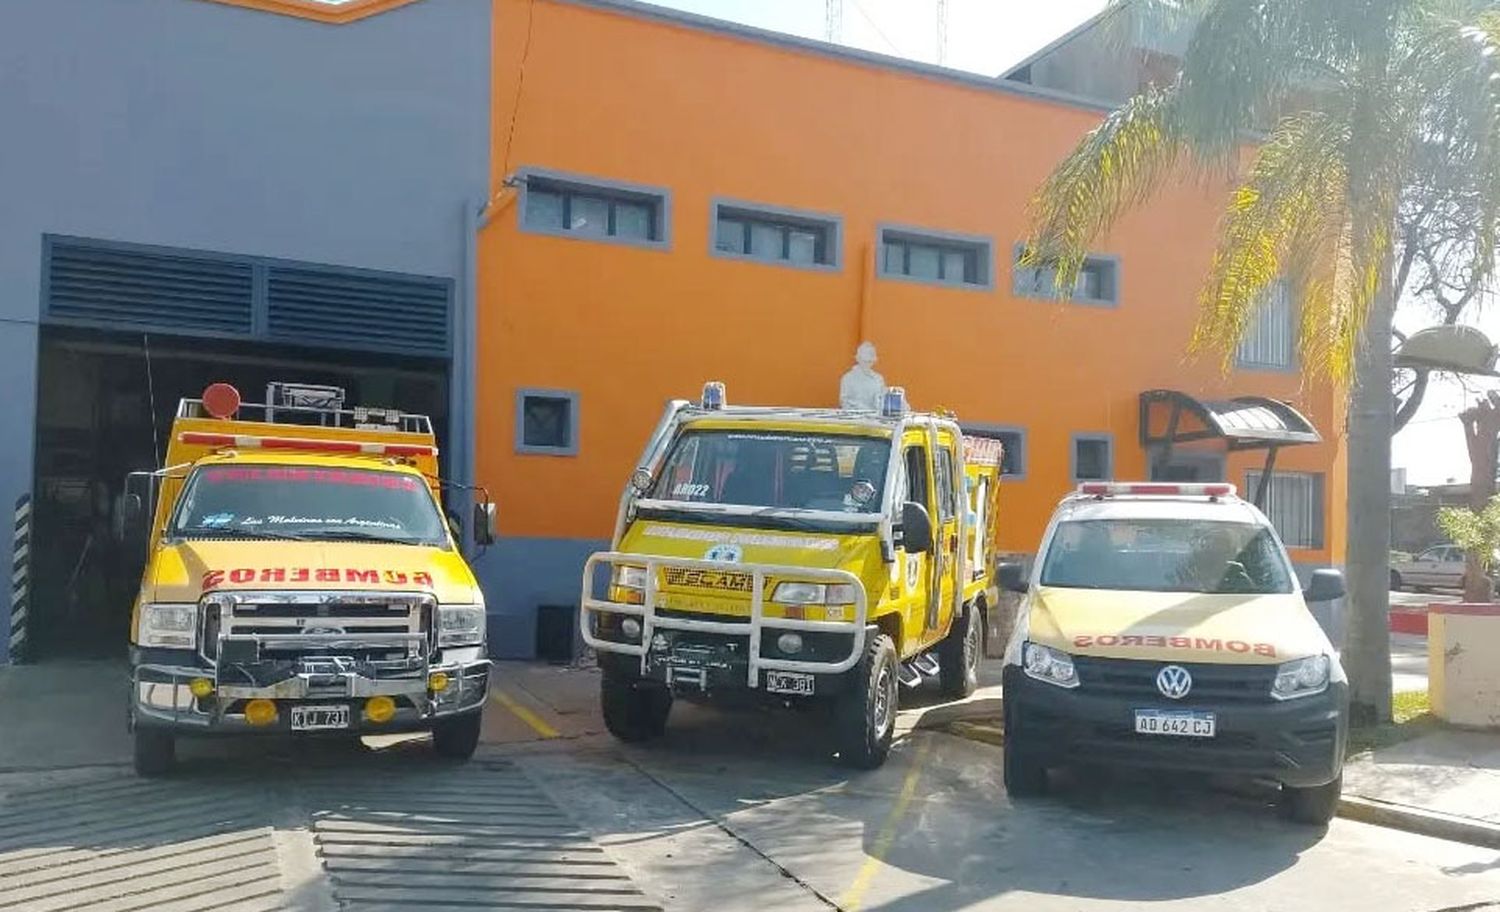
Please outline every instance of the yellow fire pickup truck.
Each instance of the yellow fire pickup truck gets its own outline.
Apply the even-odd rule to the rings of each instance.
[[[591,555],[584,572],[581,630],[601,659],[603,715],[608,729],[623,741],[643,740],[663,732],[674,698],[732,703],[813,704],[831,713],[837,753],[845,763],[864,769],[880,765],[889,751],[901,681],[912,685],[934,676],[945,694],[964,697],[976,688],[987,610],[997,602],[992,578],[993,536],[1001,453],[999,442],[965,436],[951,417],[908,412],[901,389],[888,391],[880,412],[727,406],[721,383],[709,383],[699,404],[671,403],[622,497],[612,550]]]
[[[161,776],[171,768],[178,736],[267,732],[344,736],[430,729],[439,754],[466,759],[475,750],[489,679],[484,598],[458,546],[457,522],[440,508],[435,439],[428,418],[375,409],[345,409],[338,389],[271,384],[266,405],[242,404],[234,388],[217,383],[199,400],[183,400],[171,431],[166,468],[131,478],[126,503],[148,545],[147,561],[132,620],[130,721],[137,772]],[[475,505],[475,539],[483,545],[493,538],[493,504]]]

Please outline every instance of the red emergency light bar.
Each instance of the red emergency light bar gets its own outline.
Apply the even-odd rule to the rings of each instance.
[[[184,432],[178,436],[181,443],[213,447],[233,447],[249,449],[292,450],[312,452],[415,457],[436,455],[436,448],[430,445],[412,444],[371,443],[356,441],[241,435],[205,432]]]
[[[1079,485],[1078,494],[1097,497],[1120,496],[1185,496],[1222,497],[1235,496],[1237,489],[1232,483],[1200,483],[1196,484],[1150,483],[1085,482]]]

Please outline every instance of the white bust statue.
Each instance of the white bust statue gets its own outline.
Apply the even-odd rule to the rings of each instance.
[[[862,342],[856,350],[856,364],[844,374],[840,382],[840,408],[848,410],[879,411],[886,387],[884,377],[873,369],[877,356],[875,346],[869,342]]]

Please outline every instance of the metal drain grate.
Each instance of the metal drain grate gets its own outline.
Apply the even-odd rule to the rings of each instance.
[[[335,896],[344,908],[355,910],[407,909],[586,910],[590,912],[659,912],[660,907],[643,895],[620,869],[516,769],[508,764],[492,763],[391,781],[364,777],[356,784],[330,782],[310,790],[304,799],[313,814],[315,839]]]
[[[0,804],[0,910],[7,912],[64,912],[70,910],[193,912],[200,910],[258,912],[279,907],[281,891],[276,853],[262,789],[250,785],[200,781],[158,783],[129,778],[113,778],[14,795]]]

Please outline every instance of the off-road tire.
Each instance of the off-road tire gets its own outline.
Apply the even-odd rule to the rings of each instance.
[[[136,773],[141,777],[155,778],[167,775],[171,770],[175,761],[175,736],[169,731],[137,725],[134,729],[133,763]]]
[[[671,694],[666,688],[654,683],[606,671],[601,675],[601,708],[607,730],[620,741],[631,743],[641,742],[664,735],[673,700]]]
[[[834,726],[837,734],[840,759],[843,764],[858,769],[876,769],[885,762],[892,744],[899,693],[899,681],[897,655],[892,639],[886,634],[873,634],[867,641],[864,658],[850,672],[849,689],[836,699]]]
[[[978,673],[984,650],[984,633],[981,613],[977,605],[971,603],[964,606],[961,615],[955,619],[949,632],[936,649],[940,667],[939,688],[943,696],[953,699],[970,697],[978,687]]]
[[[1342,774],[1326,785],[1300,788],[1282,785],[1281,806],[1286,817],[1297,823],[1320,826],[1328,824],[1336,814],[1341,796]]]
[[[1025,798],[1040,795],[1046,792],[1048,783],[1046,767],[1028,751],[1026,738],[1011,711],[1007,709],[1004,713],[1003,750],[1003,780],[1007,793],[1013,798]]]
[[[432,735],[434,751],[440,756],[452,760],[466,761],[472,757],[479,741],[482,719],[482,712],[474,712],[449,719],[439,719],[434,724]]]

